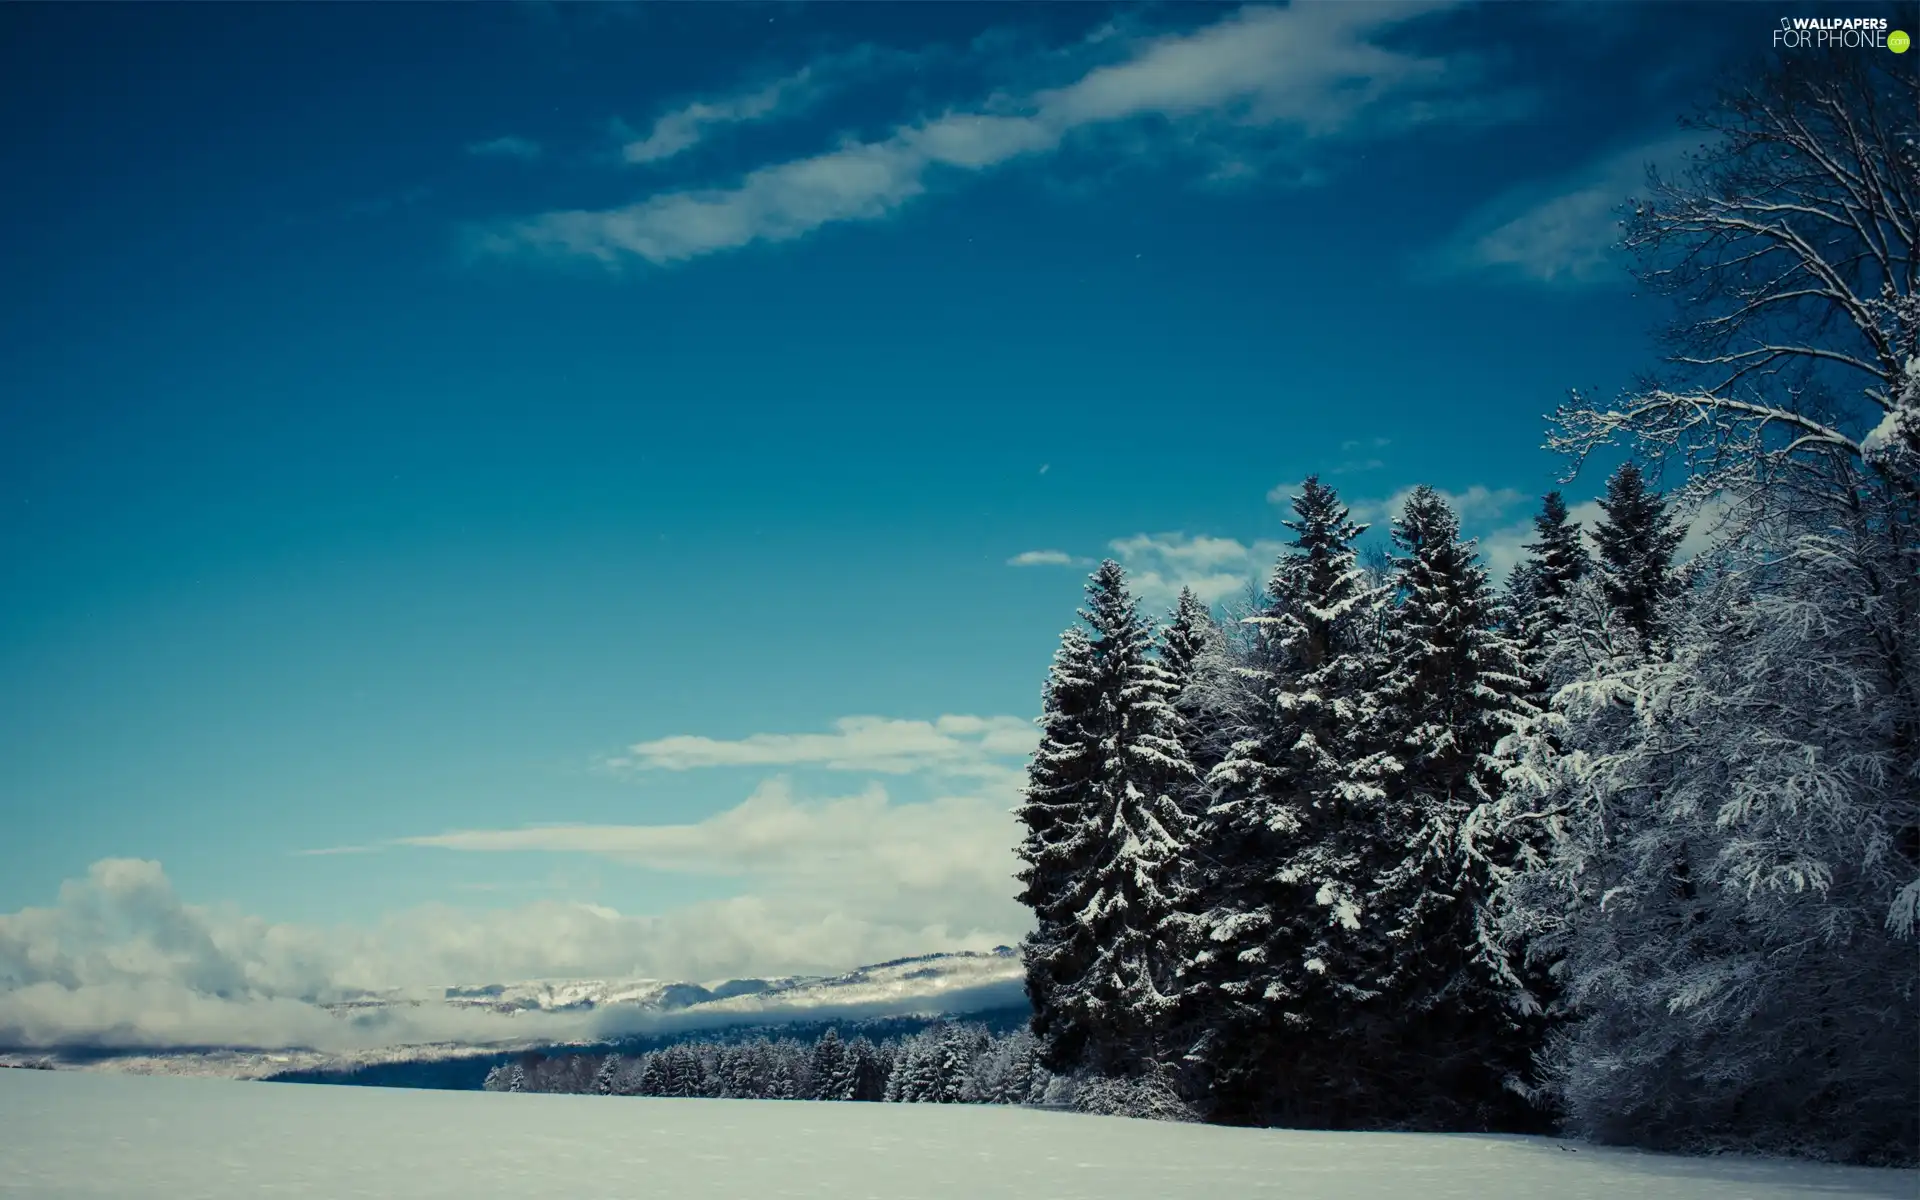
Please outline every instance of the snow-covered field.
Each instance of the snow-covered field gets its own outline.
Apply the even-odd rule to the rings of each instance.
[[[191,1200],[265,1196],[490,1197],[813,1197],[836,1200],[1157,1200],[1274,1197],[1289,1200],[1626,1200],[1774,1200],[1858,1197],[1910,1200],[1920,1193],[1920,1173],[1739,1159],[1682,1159],[1513,1137],[1306,1133],[1224,1129],[992,1107],[641,1099],[384,1090],[0,1069],[0,1196]]]

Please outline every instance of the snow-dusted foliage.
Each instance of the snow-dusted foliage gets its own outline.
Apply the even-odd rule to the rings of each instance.
[[[1543,499],[1542,508],[1533,520],[1537,540],[1527,544],[1528,559],[1517,567],[1509,581],[1508,598],[1514,631],[1519,638],[1524,660],[1540,686],[1544,686],[1544,661],[1553,642],[1572,620],[1573,591],[1593,566],[1582,539],[1580,525],[1572,520],[1562,492],[1550,491]]]
[[[1576,1130],[1611,1139],[1693,1147],[1753,1146],[1869,1159],[1912,1157],[1920,1089],[1920,1024],[1915,1021],[1919,965],[1897,902],[1915,875],[1915,761],[1899,732],[1915,713],[1878,656],[1871,605],[1833,602],[1834,596],[1870,596],[1858,550],[1829,535],[1802,534],[1768,562],[1759,548],[1724,566],[1676,615],[1672,657],[1614,658],[1563,689],[1555,700],[1556,747],[1541,735],[1513,739],[1509,818],[1550,829],[1553,842],[1535,868],[1510,879],[1502,913],[1510,940],[1537,961],[1554,961],[1576,1023],[1559,1038],[1549,1058],[1552,1085]],[[1910,610],[1905,653],[1920,651]]]
[[[1492,751],[1532,712],[1519,646],[1502,630],[1491,589],[1472,543],[1461,541],[1457,517],[1437,491],[1416,487],[1393,526],[1396,603],[1389,609],[1377,678],[1358,707],[1371,754],[1356,764],[1347,789],[1349,817],[1324,834],[1307,862],[1315,870],[1316,896],[1330,911],[1311,950],[1328,984],[1328,1018],[1353,1045],[1350,1107],[1366,1117],[1450,1128],[1489,1128],[1526,1123],[1518,1101],[1539,1025],[1516,1006],[1503,971],[1478,959],[1478,932],[1496,870],[1519,852],[1512,835],[1465,846],[1461,830],[1472,811],[1497,799],[1502,781]]]
[[[1878,423],[1861,441],[1863,456],[1874,468],[1890,477],[1911,481],[1920,480],[1920,358],[1909,358],[1906,363],[1893,404]]]
[[[1317,1027],[1304,1000],[1324,968],[1312,948],[1324,926],[1350,918],[1350,891],[1337,876],[1350,866],[1326,839],[1352,816],[1347,782],[1367,716],[1355,706],[1371,662],[1380,590],[1371,586],[1356,560],[1353,541],[1361,532],[1331,488],[1310,477],[1293,500],[1293,542],[1274,567],[1264,603],[1241,621],[1251,635],[1240,642],[1233,676],[1240,694],[1211,708],[1225,752],[1207,775],[1213,795],[1194,855],[1194,897],[1180,923],[1188,952],[1182,979],[1189,1062],[1204,1079],[1208,1110],[1218,1120],[1257,1120],[1284,1106],[1297,1111],[1330,1027],[1324,1019]]]
[[[1658,648],[1664,639],[1662,616],[1677,583],[1674,574],[1674,556],[1685,534],[1685,528],[1676,526],[1663,498],[1648,488],[1638,465],[1629,461],[1618,468],[1607,482],[1606,493],[1599,503],[1605,515],[1592,532],[1599,549],[1597,567],[1604,595],[1620,622],[1648,648]]]
[[[1108,560],[1090,578],[1082,627],[1067,630],[1047,685],[1041,719],[1043,734],[1019,814],[1028,832],[1020,848],[1024,902],[1034,908],[1038,926],[1025,945],[1029,989],[1047,1064],[1058,1070],[1084,1063],[1102,1072],[1126,1072],[1155,1057],[1175,1007],[1172,986],[1175,963],[1163,927],[1180,900],[1180,878],[1191,837],[1189,816],[1177,798],[1193,777],[1172,703],[1178,687],[1156,656],[1152,631],[1128,592],[1122,567]]]
[[[1755,1149],[1887,1163],[1920,1160],[1920,414],[1920,78],[1883,56],[1791,56],[1699,118],[1704,144],[1681,180],[1654,178],[1626,224],[1643,285],[1678,302],[1668,374],[1609,405],[1578,394],[1558,412],[1548,441],[1578,466],[1603,446],[1628,452],[1607,483],[1590,557],[1563,496],[1545,497],[1526,560],[1499,601],[1440,492],[1415,488],[1392,529],[1397,554],[1360,563],[1348,510],[1315,478],[1294,499],[1293,541],[1266,586],[1221,629],[1184,596],[1160,653],[1161,680],[1135,668],[1144,639],[1113,567],[1096,576],[1090,626],[1062,640],[1027,806],[1028,901],[1037,907],[1035,1028],[1049,1047],[1114,1024],[1078,981],[1105,978],[1101,956],[1153,945],[1150,923],[1077,922],[1087,891],[1141,861],[1107,833],[1127,810],[1114,713],[1149,710],[1110,697],[1178,695],[1122,729],[1169,730],[1205,787],[1190,790],[1191,838],[1164,823],[1141,896],[1174,908],[1159,954],[1179,954],[1169,1039],[1110,1038],[1099,1072],[1051,1078],[1043,1095],[1102,1111],[1331,1126],[1524,1129],[1556,1113],[1573,1133],[1652,1146]],[[1100,1000],[1166,1012],[1167,980],[1146,991],[1110,988]]]
[[[1475,829],[1545,831],[1540,849],[1504,876],[1494,906],[1499,940],[1515,961],[1551,968],[1568,1017],[1543,1060],[1545,1088],[1576,1133],[1666,1147],[1755,1149],[1910,1162],[1920,1153],[1920,477],[1909,454],[1920,306],[1920,92],[1912,73],[1864,57],[1785,59],[1751,88],[1729,95],[1699,123],[1715,136],[1681,181],[1656,180],[1629,225],[1643,283],[1682,301],[1671,362],[1678,377],[1606,405],[1576,395],[1549,440],[1578,459],[1607,442],[1684,474],[1682,502],[1715,501],[1738,517],[1737,537],[1724,538],[1659,586],[1629,531],[1660,507],[1638,478],[1609,487],[1601,587],[1576,587],[1573,620],[1551,651],[1552,708],[1503,745],[1506,794],[1475,815]],[[1636,539],[1642,547],[1676,543],[1672,534]]]
[[[1226,638],[1212,612],[1190,588],[1183,588],[1160,640],[1159,661],[1172,685],[1173,736],[1180,742],[1193,773],[1171,784],[1176,799],[1194,822],[1203,817],[1212,797],[1206,783],[1207,772],[1219,762],[1225,751],[1218,743],[1217,705],[1223,677],[1231,671]]]
[[[1161,1072],[1150,1072],[1132,1077],[1093,1077],[1074,1081],[1070,1106],[1078,1111],[1095,1114],[1167,1121],[1196,1121],[1200,1113],[1168,1075]]]
[[[1173,612],[1161,636],[1159,660],[1173,686],[1175,697],[1180,696],[1203,668],[1205,659],[1222,647],[1222,637],[1218,625],[1209,609],[1190,588],[1182,588]]]
[[[1082,1081],[1055,1076],[1040,1064],[1036,1037],[1027,1028],[996,1036],[983,1024],[942,1020],[909,1035],[873,1039],[861,1034],[846,1038],[830,1027],[811,1042],[791,1037],[760,1037],[733,1043],[686,1041],[639,1054],[528,1053],[488,1071],[482,1090],[692,1098],[951,1103],[1042,1104],[1074,1108]],[[1149,1079],[1134,1087],[1087,1095],[1160,1095]],[[1165,1103],[1141,1101],[1136,1107],[1144,1109]]]

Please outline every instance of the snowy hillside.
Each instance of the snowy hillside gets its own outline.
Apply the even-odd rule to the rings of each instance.
[[[934,954],[863,967],[835,976],[799,976],[700,983],[641,980],[587,980],[539,981],[446,988],[442,1002],[452,1007],[483,1008],[502,1013],[592,1011],[663,1013],[771,1013],[788,1009],[880,1005],[932,1006],[928,1011],[946,1011],[955,997],[971,1003],[970,992],[991,988],[1000,1003],[1018,1003],[1022,967],[1014,951],[1004,948],[991,953]],[[351,1007],[363,1007],[383,1001],[357,1001]]]
[[[348,1089],[0,1069],[0,1194],[24,1197],[198,1197],[374,1195],[397,1198],[436,1196],[590,1197],[647,1193],[681,1198],[763,1196],[916,1200],[1158,1200],[1197,1195],[1324,1200],[1475,1200],[1661,1198],[1665,1200],[1786,1200],[1797,1197],[1908,1199],[1920,1191],[1920,1173],[1731,1158],[1683,1159],[1516,1137],[1311,1133],[1171,1124],[983,1106],[620,1099]]]
[[[964,1014],[1025,1004],[1022,965],[1016,952],[1004,948],[995,952],[935,954],[862,967],[842,974],[690,983],[649,980],[548,980],[453,986],[433,991],[369,995],[326,1006],[336,1017],[367,1033],[373,1044],[354,1048],[283,1047],[273,1050],[203,1047],[116,1053],[87,1049],[38,1049],[0,1052],[0,1066],[46,1065],[139,1073],[253,1079],[294,1071],[341,1069],[388,1063],[433,1061],[466,1056],[481,1048],[495,1051],[565,1044],[591,1044],[638,1034],[664,1034],[726,1026],[926,1014]],[[377,1037],[381,1029],[431,1028],[444,1023],[416,1018],[435,1009],[472,1018],[463,1023],[483,1034],[461,1038]],[[417,1019],[406,1024],[391,1020],[398,1012]]]

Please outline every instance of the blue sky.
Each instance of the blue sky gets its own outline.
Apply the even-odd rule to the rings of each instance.
[[[1764,52],[1772,9],[1383,4],[1324,6],[7,6],[0,9],[0,86],[8,112],[0,194],[0,763],[0,903],[18,977],[78,987],[108,969],[79,951],[170,922],[228,957],[245,937],[310,947],[301,980],[371,979],[401,973],[707,972],[790,969],[1015,938],[1008,808],[1050,649],[1077,602],[1085,560],[1120,555],[1158,605],[1183,581],[1223,596],[1271,562],[1286,488],[1317,469],[1370,517],[1415,482],[1447,489],[1498,567],[1559,466],[1539,448],[1544,414],[1572,387],[1618,388],[1651,360],[1656,309],[1635,295],[1608,249],[1615,205],[1676,148],[1674,116],[1707,94],[1718,65]]]

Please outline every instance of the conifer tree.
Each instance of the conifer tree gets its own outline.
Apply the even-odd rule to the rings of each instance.
[[[1542,658],[1548,645],[1572,619],[1573,590],[1590,569],[1590,557],[1584,545],[1579,524],[1571,519],[1569,510],[1560,491],[1550,491],[1543,499],[1541,511],[1533,518],[1537,540],[1526,545],[1530,558],[1516,571],[1516,592],[1523,595],[1519,634],[1530,665]]]
[[[1327,868],[1315,881],[1316,900],[1328,910],[1308,953],[1322,982],[1313,1007],[1338,1027],[1353,1066],[1341,1093],[1330,1097],[1337,1122],[1397,1120],[1441,1128],[1498,1128],[1520,1119],[1510,1084],[1522,1081],[1539,1033],[1512,1013],[1507,978],[1477,957],[1493,863],[1515,851],[1490,839],[1468,854],[1461,835],[1471,813],[1496,799],[1502,782],[1495,746],[1533,711],[1517,645],[1496,628],[1493,596],[1472,544],[1459,539],[1458,519],[1438,492],[1423,486],[1412,493],[1393,529],[1398,600],[1389,617],[1382,672],[1372,700],[1357,706],[1370,720],[1376,752],[1362,763],[1351,795],[1368,798],[1314,845],[1313,856]]]
[[[1321,825],[1337,820],[1335,791],[1354,752],[1350,733],[1362,723],[1351,705],[1365,667],[1371,613],[1379,598],[1358,563],[1353,543],[1362,531],[1331,489],[1310,477],[1294,500],[1293,541],[1271,575],[1264,604],[1246,622],[1253,630],[1240,671],[1245,697],[1227,713],[1229,750],[1207,777],[1214,793],[1194,858],[1202,874],[1183,925],[1189,957],[1183,971],[1183,1024],[1191,1031],[1189,1061],[1202,1074],[1212,1116],[1225,1121],[1262,1121],[1282,1102],[1277,1091],[1297,1077],[1288,1065],[1309,1036],[1300,1004],[1306,966],[1301,948],[1315,915],[1311,887],[1290,871]]]
[[[1017,1033],[1008,1073],[1007,1103],[1024,1104],[1036,1102],[1044,1091],[1044,1070],[1038,1059],[1031,1034]]]
[[[762,1095],[768,1099],[790,1100],[800,1098],[798,1074],[792,1055],[788,1051],[786,1043],[767,1046],[769,1060]]]
[[[1225,638],[1210,609],[1190,588],[1183,588],[1160,638],[1159,660],[1172,685],[1173,731],[1195,773],[1175,794],[1192,820],[1201,820],[1211,800],[1205,776],[1222,758],[1216,709],[1221,676],[1227,668]]]
[[[1194,774],[1177,737],[1169,674],[1155,659],[1151,633],[1127,587],[1122,567],[1109,559],[1090,578],[1081,627],[1066,632],[1047,686],[1041,720],[1043,731],[1019,814],[1028,831],[1021,847],[1023,901],[1036,911],[1036,929],[1026,942],[1028,990],[1049,1065],[1060,1070],[1085,1062],[1101,1071],[1128,1072],[1151,1056],[1172,1012],[1173,959],[1163,926],[1176,909],[1183,859],[1190,839],[1189,818],[1173,796]]]
[[[1595,527],[1594,536],[1599,548],[1599,571],[1607,599],[1648,650],[1654,648],[1663,634],[1662,605],[1673,593],[1673,560],[1686,529],[1675,526],[1662,497],[1648,488],[1638,465],[1628,461],[1608,479],[1606,495],[1600,502],[1606,518]]]
[[[849,1045],[848,1058],[852,1065],[854,1083],[848,1098],[855,1101],[877,1102],[883,1099],[891,1068],[891,1060],[887,1053],[864,1036],[853,1038]]]
[[[604,1060],[595,1075],[592,1086],[593,1093],[603,1095],[611,1094],[615,1091],[617,1073],[621,1064],[621,1058],[616,1054],[609,1054]]]
[[[1160,664],[1165,669],[1176,696],[1192,681],[1204,656],[1219,645],[1220,634],[1211,612],[1190,587],[1183,587],[1161,640]]]
[[[854,1099],[858,1088],[858,1061],[852,1047],[842,1042],[836,1029],[829,1028],[821,1037],[814,1050],[811,1073],[815,1098],[825,1100],[848,1101]]]

